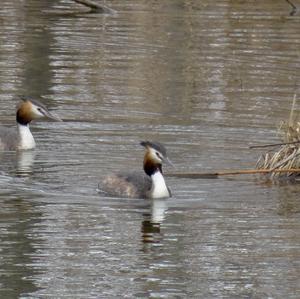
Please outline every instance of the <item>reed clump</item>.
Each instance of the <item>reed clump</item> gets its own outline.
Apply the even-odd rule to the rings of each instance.
[[[295,110],[296,100],[296,96],[294,96],[293,104],[291,110],[289,120],[281,122],[278,131],[280,136],[282,140],[282,144],[278,144],[272,149],[261,155],[256,165],[256,169],[269,169],[271,172],[267,175],[272,179],[292,179],[300,175],[300,171],[298,172],[288,172],[288,170],[295,169],[300,169],[300,121],[299,114],[297,114]],[[274,170],[286,170],[283,172],[274,172]]]

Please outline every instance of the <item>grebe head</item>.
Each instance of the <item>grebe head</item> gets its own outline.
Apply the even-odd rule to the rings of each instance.
[[[27,125],[33,120],[43,118],[48,118],[57,121],[62,121],[60,118],[53,113],[49,112],[49,110],[41,103],[35,100],[33,100],[27,97],[21,97],[22,101],[18,104],[17,108],[16,119],[19,124],[23,125]]]
[[[144,158],[144,171],[150,176],[154,174],[155,172],[160,171],[162,174],[162,163],[165,162],[173,166],[171,162],[168,158],[166,149],[162,144],[158,142],[142,141],[140,144],[146,148],[146,152]]]

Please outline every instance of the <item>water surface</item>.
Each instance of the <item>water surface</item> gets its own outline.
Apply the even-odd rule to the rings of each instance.
[[[166,177],[173,194],[171,199],[150,201],[110,198],[97,193],[98,184],[105,174],[124,169],[141,169],[143,150],[138,144],[140,140],[157,140],[165,144],[177,171],[211,171],[223,169],[253,168],[262,150],[249,150],[248,145],[278,142],[277,126],[281,120],[287,119],[294,94],[299,92],[299,61],[300,31],[299,12],[290,17],[291,8],[286,1],[220,1],[213,3],[206,1],[105,1],[117,14],[87,14],[84,8],[67,0],[53,1],[30,0],[23,2],[3,0],[0,16],[0,104],[1,123],[13,126],[16,96],[22,94],[43,98],[48,107],[64,119],[64,123],[36,122],[31,125],[38,147],[34,152],[17,153],[1,153],[0,184],[0,297],[7,298],[282,298],[300,298],[299,184],[272,184],[254,176],[225,177],[196,180]],[[165,167],[165,173],[175,170]]]

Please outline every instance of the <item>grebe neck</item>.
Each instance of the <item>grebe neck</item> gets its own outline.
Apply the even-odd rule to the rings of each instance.
[[[149,193],[149,197],[154,198],[159,198],[170,197],[170,193],[168,188],[166,184],[163,176],[161,172],[162,171],[156,171],[150,176],[152,181],[152,185]]]
[[[18,148],[23,150],[27,150],[35,148],[36,144],[32,134],[29,127],[29,124],[22,124],[18,123],[17,126],[18,126],[19,142]]]

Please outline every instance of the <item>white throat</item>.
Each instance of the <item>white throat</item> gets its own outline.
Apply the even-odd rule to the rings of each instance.
[[[149,197],[152,198],[163,198],[170,197],[170,193],[167,187],[163,176],[161,172],[160,171],[156,171],[152,176],[151,174],[152,186],[149,192]]]
[[[35,148],[36,145],[32,134],[29,128],[29,125],[24,125],[18,124],[19,141],[18,148],[22,150],[27,150]]]

